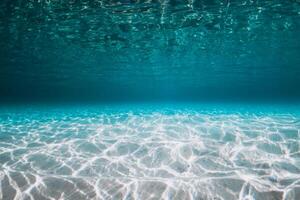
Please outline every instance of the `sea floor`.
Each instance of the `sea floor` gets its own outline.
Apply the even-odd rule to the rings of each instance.
[[[154,108],[141,109],[126,108],[110,110],[109,108],[65,108],[52,109],[34,107],[30,108],[1,109],[0,118],[0,199],[72,199],[124,199],[128,200],[165,199],[176,199],[231,200],[240,199],[247,200],[256,199],[273,200],[277,199],[294,200],[300,199],[300,115],[290,111],[264,111],[257,109],[247,111],[233,110],[224,112],[217,109],[186,109],[172,106],[166,109]]]

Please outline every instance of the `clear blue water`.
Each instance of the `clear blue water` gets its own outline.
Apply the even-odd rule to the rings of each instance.
[[[298,0],[163,0],[129,1],[125,0],[101,1],[42,0],[30,2],[19,0],[14,1],[4,0],[0,2],[0,91],[2,101],[72,101],[151,101],[210,101],[218,99],[222,101],[252,101],[261,100],[265,101],[300,100],[300,59],[299,55],[300,49],[300,6]]]
[[[169,199],[186,200],[296,200],[300,198],[300,0],[81,0],[41,0],[37,1],[15,0],[0,0],[0,199],[7,200],[47,199],[144,200]]]

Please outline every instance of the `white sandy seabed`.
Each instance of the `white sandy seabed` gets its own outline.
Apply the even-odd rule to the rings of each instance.
[[[296,200],[300,198],[300,115],[287,114],[220,113],[212,112],[192,112],[176,110],[170,113],[157,111],[143,113],[125,112],[106,113],[88,112],[82,114],[61,111],[58,115],[35,111],[25,112],[3,112],[0,117],[0,199],[41,199],[124,199],[129,200],[166,199],[241,200],[263,199],[268,200]]]

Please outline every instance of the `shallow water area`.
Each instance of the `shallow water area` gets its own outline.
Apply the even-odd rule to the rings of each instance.
[[[297,108],[285,109],[262,109],[247,107],[243,110],[229,106],[221,106],[224,110],[211,106],[173,106],[162,107],[157,106],[79,107],[58,108],[36,107],[2,108],[0,116],[0,199],[225,199],[298,199],[300,195],[300,114],[296,112]]]
[[[300,65],[300,0],[86,0],[0,0],[0,200],[58,199],[133,200],[161,199],[180,200],[300,200],[300,105]]]

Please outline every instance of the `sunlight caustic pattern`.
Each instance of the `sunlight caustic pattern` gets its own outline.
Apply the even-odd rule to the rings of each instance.
[[[294,199],[300,198],[300,144],[299,140],[300,118],[296,115],[283,115],[275,114],[269,115],[208,113],[175,111],[171,113],[157,112],[138,114],[131,112],[109,113],[87,113],[81,114],[63,113],[52,115],[41,112],[35,112],[18,114],[8,113],[1,114],[0,133],[0,199],[146,199]]]

